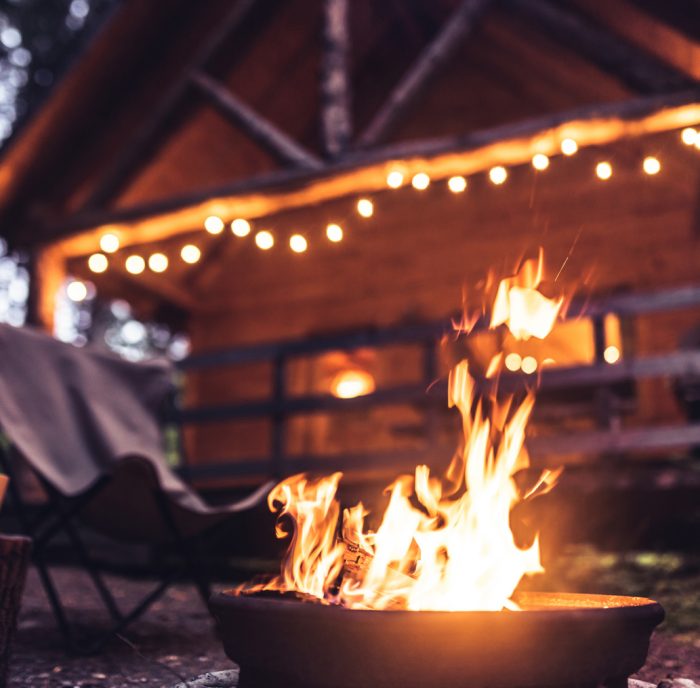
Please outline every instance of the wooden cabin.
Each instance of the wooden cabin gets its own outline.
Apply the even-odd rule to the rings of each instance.
[[[199,481],[252,480],[266,473],[312,468],[384,475],[455,445],[458,425],[446,408],[444,386],[425,392],[447,369],[439,340],[489,270],[505,275],[542,245],[551,279],[579,296],[577,309],[548,346],[529,344],[511,353],[557,364],[543,374],[543,407],[530,453],[541,463],[582,462],[628,451],[643,458],[700,444],[700,431],[678,399],[678,381],[700,370],[699,352],[678,350],[700,320],[700,153],[692,131],[700,122],[700,44],[698,8],[680,0],[656,3],[645,0],[507,0],[412,0],[408,3],[353,0],[252,0],[152,3],[126,0],[42,109],[5,153],[0,169],[0,215],[7,238],[34,255],[33,318],[50,329],[57,295],[68,276],[94,282],[100,299],[127,299],[141,318],[163,321],[190,334],[193,355],[183,366],[187,466]],[[338,399],[344,374],[363,396]],[[118,250],[106,254],[99,245],[105,234],[117,236]],[[154,253],[168,258],[162,272],[147,267]]]

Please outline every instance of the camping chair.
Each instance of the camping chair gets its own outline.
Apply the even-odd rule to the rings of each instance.
[[[10,478],[9,492],[22,531],[33,539],[33,559],[66,646],[72,653],[87,654],[99,651],[111,638],[141,616],[175,581],[183,578],[193,583],[206,606],[210,595],[209,579],[197,553],[203,543],[235,525],[241,514],[260,504],[271,486],[265,484],[244,500],[217,509],[208,506],[166,466],[159,439],[158,409],[171,394],[168,365],[128,363],[102,351],[80,350],[28,329],[19,330],[0,325],[0,428],[9,441],[0,444],[0,465]],[[161,571],[156,586],[128,611],[121,611],[95,560],[91,557],[76,524],[78,520],[107,537],[123,542],[172,547],[179,563]],[[47,563],[46,549],[58,534],[64,534],[95,587],[111,622],[107,630],[87,641],[76,633]],[[20,459],[36,475],[48,498],[38,513],[33,514],[20,490],[16,467]]]

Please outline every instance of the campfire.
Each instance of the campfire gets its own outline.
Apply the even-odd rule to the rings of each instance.
[[[499,391],[505,352],[499,351],[485,363],[467,358],[451,369],[447,403],[460,411],[463,433],[458,449],[443,476],[434,475],[428,466],[418,465],[413,474],[401,475],[387,488],[388,503],[375,532],[367,526],[368,512],[362,502],[343,510],[337,495],[342,473],[316,478],[298,474],[279,483],[269,495],[269,507],[278,514],[277,537],[291,539],[278,577],[250,583],[215,598],[212,604],[222,626],[227,650],[253,685],[271,685],[273,679],[306,686],[397,685],[584,685],[630,674],[644,663],[650,632],[664,615],[657,604],[645,599],[517,592],[523,577],[543,571],[536,534],[524,545],[512,530],[512,509],[554,488],[561,470],[546,470],[526,485],[515,476],[530,467],[524,439],[535,400],[534,384],[516,393]],[[469,335],[478,324],[520,340],[545,339],[563,313],[568,298],[545,280],[543,255],[522,262],[514,274],[501,279],[487,278],[481,286],[481,307],[466,310],[461,321],[455,324],[455,338]],[[321,645],[334,660],[321,659],[301,646],[304,642]],[[392,676],[386,681],[377,676],[386,669]],[[310,668],[320,662],[326,669]],[[426,665],[415,665],[418,656]]]

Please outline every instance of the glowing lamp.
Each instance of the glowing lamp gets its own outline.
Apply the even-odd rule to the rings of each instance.
[[[561,143],[561,150],[564,155],[569,156],[575,154],[578,150],[578,144],[574,139],[570,138],[564,138]]]
[[[66,287],[66,294],[69,299],[74,302],[82,302],[87,298],[88,290],[84,282],[77,280],[72,280]]]
[[[204,226],[205,230],[211,234],[215,235],[219,234],[223,231],[224,227],[224,223],[222,219],[217,216],[213,215],[206,218],[204,222]]]
[[[101,250],[106,253],[112,253],[116,252],[119,248],[120,244],[119,239],[116,235],[111,233],[103,234],[99,242]]]
[[[95,253],[89,257],[88,262],[88,266],[91,271],[95,273],[102,273],[106,271],[108,267],[108,259],[104,254],[100,253]]]
[[[231,229],[233,234],[238,237],[242,238],[249,235],[251,230],[250,224],[247,220],[240,218],[236,218],[231,223]]]
[[[549,167],[550,161],[547,155],[540,153],[533,155],[532,161],[532,165],[536,170],[541,171],[545,170]]]
[[[343,238],[343,230],[338,224],[332,223],[327,225],[326,230],[326,235],[329,241],[336,243],[341,241]]]
[[[148,257],[148,266],[153,272],[160,273],[164,272],[168,267],[168,258],[162,253],[155,253]]]
[[[390,188],[395,189],[399,188],[403,184],[404,176],[401,172],[394,170],[387,175],[386,183]]]
[[[538,366],[537,360],[532,356],[525,356],[522,360],[521,367],[522,371],[526,374],[531,374],[535,372]]]
[[[644,159],[643,164],[643,168],[644,172],[648,175],[655,175],[659,173],[661,169],[661,165],[659,160],[656,157],[650,156]]]
[[[691,127],[687,127],[682,130],[681,135],[682,142],[686,145],[690,146],[696,144],[698,138],[698,134],[697,130]]]
[[[306,239],[303,235],[299,234],[295,234],[290,237],[289,241],[289,245],[292,251],[296,253],[304,253],[308,247],[308,243]]]
[[[609,364],[613,364],[620,360],[621,354],[620,350],[615,346],[611,345],[606,348],[603,353],[604,360]]]
[[[137,255],[131,255],[126,259],[125,263],[125,267],[128,272],[135,275],[143,273],[145,269],[145,260],[141,256]]]
[[[271,249],[274,245],[274,237],[271,232],[266,230],[262,230],[255,235],[255,242],[258,247],[262,250],[267,250]]]
[[[430,184],[430,177],[425,173],[418,173],[413,176],[411,183],[413,187],[417,190],[423,190],[427,189]]]
[[[370,394],[375,391],[375,381],[373,376],[365,370],[357,368],[351,368],[339,372],[333,379],[331,386],[331,392],[334,397],[348,399]]]
[[[360,215],[365,218],[369,218],[373,216],[374,212],[374,205],[371,200],[366,198],[358,199],[357,206],[357,210]]]
[[[201,250],[196,246],[192,244],[188,244],[183,246],[180,253],[182,259],[185,263],[192,264],[196,263],[200,260],[201,256]]]
[[[598,162],[595,169],[596,175],[600,180],[607,180],[611,178],[613,172],[611,164],[608,161]]]
[[[454,176],[448,179],[448,186],[449,190],[453,193],[461,193],[465,191],[467,187],[467,180],[462,176]]]
[[[502,185],[507,179],[508,174],[506,169],[502,166],[494,166],[489,172],[489,177],[492,183],[496,185]]]

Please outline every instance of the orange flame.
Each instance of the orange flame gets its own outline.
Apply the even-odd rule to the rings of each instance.
[[[450,373],[448,403],[461,411],[464,440],[442,479],[436,478],[425,465],[417,466],[413,475],[401,475],[389,488],[389,501],[377,532],[365,529],[366,511],[361,503],[341,515],[336,493],[341,476],[340,472],[314,481],[301,474],[281,482],[269,496],[270,508],[293,520],[293,532],[280,576],[264,585],[244,588],[292,591],[355,609],[391,609],[460,611],[517,608],[510,599],[523,576],[541,571],[538,538],[525,548],[518,547],[510,526],[510,512],[517,503],[551,489],[559,472],[544,472],[535,486],[522,494],[513,476],[530,464],[524,445],[526,428],[534,403],[534,393],[528,392],[520,403],[511,396],[501,399],[494,390],[486,397],[479,393],[467,361],[462,361]],[[516,338],[545,337],[555,322],[564,299],[549,299],[536,288],[542,283],[542,255],[537,261],[527,261],[516,275],[502,280],[497,288],[489,326],[496,327],[505,323]],[[503,359],[499,353],[488,366],[487,377],[495,376]],[[289,535],[278,520],[277,536]]]

